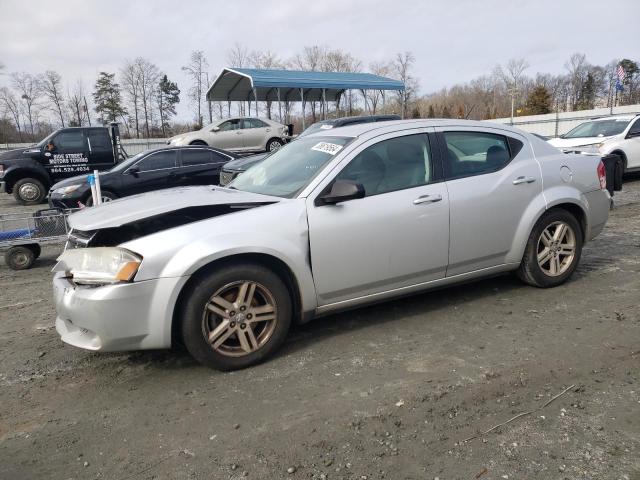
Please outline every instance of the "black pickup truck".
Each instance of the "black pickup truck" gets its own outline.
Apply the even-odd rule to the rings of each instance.
[[[38,204],[43,201],[51,185],[63,179],[96,170],[104,170],[113,167],[115,163],[123,158],[117,124],[112,124],[111,127],[77,127],[58,129],[37,144],[30,147],[7,151],[0,153],[0,192],[12,193],[19,204],[26,205]]]

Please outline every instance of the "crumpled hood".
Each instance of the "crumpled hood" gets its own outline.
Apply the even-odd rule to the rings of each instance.
[[[222,205],[237,205],[241,207],[245,205],[266,204],[280,202],[282,198],[211,186],[194,186],[190,187],[180,187],[162,190],[131,196],[105,203],[96,207],[86,208],[69,216],[69,223],[71,228],[83,231],[89,231],[121,226],[136,221],[170,212],[192,207]]]
[[[565,148],[570,148],[574,147],[591,145],[601,143],[614,137],[610,136],[608,137],[592,137],[570,138],[557,138],[549,140],[548,143],[555,147],[562,149]]]
[[[238,170],[243,171],[247,170],[250,167],[262,161],[268,154],[264,153],[262,154],[252,155],[244,157],[239,158],[226,163],[223,167],[224,170],[229,170],[234,171]]]

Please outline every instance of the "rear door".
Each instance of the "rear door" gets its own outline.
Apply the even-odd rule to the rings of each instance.
[[[509,253],[513,248],[516,232],[521,222],[529,221],[524,212],[542,192],[542,180],[539,166],[526,139],[518,134],[490,128],[463,127],[449,128],[436,128],[443,159],[444,172],[450,205],[450,240],[448,276],[460,274],[505,264]]]
[[[111,138],[105,128],[86,128],[86,132],[89,156],[89,163],[92,170],[106,170],[110,168],[114,165],[113,149],[112,148]]]
[[[265,150],[267,141],[272,129],[268,124],[259,119],[253,118],[243,118],[244,145],[247,150]]]
[[[181,185],[219,185],[219,180],[220,170],[224,164],[232,159],[227,156],[209,149],[201,148],[189,148],[180,151],[181,165],[179,171],[176,175],[179,177],[178,183]]]
[[[627,159],[627,169],[640,169],[640,119],[638,117],[628,131],[626,140],[624,142],[624,149]]]
[[[51,140],[53,144],[53,149],[44,151],[45,166],[49,171],[52,177],[57,181],[63,178],[74,176],[85,173],[90,172],[92,169],[89,163],[89,155],[87,142],[84,129],[80,128],[74,128],[72,129],[64,129],[57,133]]]
[[[122,192],[115,192],[120,195],[124,196],[171,187],[176,178],[177,164],[177,150],[161,150],[148,154],[126,170],[123,174]]]

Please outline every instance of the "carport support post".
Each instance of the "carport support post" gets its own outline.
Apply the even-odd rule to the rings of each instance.
[[[255,87],[253,89],[254,100],[255,102],[255,114],[257,118],[258,116],[258,106],[257,91]]]
[[[322,104],[323,120],[326,120],[326,89],[323,88],[322,91]]]
[[[305,120],[305,109],[304,94],[304,90],[302,87],[300,90],[302,106],[302,130],[304,130],[306,129]]]
[[[401,118],[404,119],[405,117],[405,93],[404,89],[400,91],[402,92],[401,99]]]
[[[282,122],[282,113],[281,102],[280,93],[280,89],[278,86],[277,91],[278,104],[279,114],[279,120],[281,124]]]

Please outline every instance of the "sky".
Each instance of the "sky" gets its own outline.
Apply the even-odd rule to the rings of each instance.
[[[585,53],[590,63],[603,65],[615,58],[640,59],[640,33],[636,25],[640,15],[640,1],[548,0],[400,0],[392,1],[362,0],[244,0],[172,1],[0,0],[0,63],[5,65],[5,75],[0,75],[0,87],[9,83],[6,72],[23,71],[35,73],[56,69],[67,84],[73,84],[80,78],[91,91],[99,71],[117,72],[126,59],[142,56],[153,62],[186,93],[190,82],[181,70],[192,50],[203,50],[209,62],[211,74],[217,74],[226,64],[227,51],[237,42],[250,50],[272,50],[285,60],[309,45],[323,45],[348,52],[362,60],[365,70],[369,62],[391,60],[397,52],[411,51],[415,57],[414,76],[419,79],[420,93],[428,93],[490,73],[497,64],[504,64],[511,58],[525,58],[530,66],[526,73],[563,73],[567,58],[574,52]],[[193,118],[187,98],[184,94],[178,110],[180,120]]]

